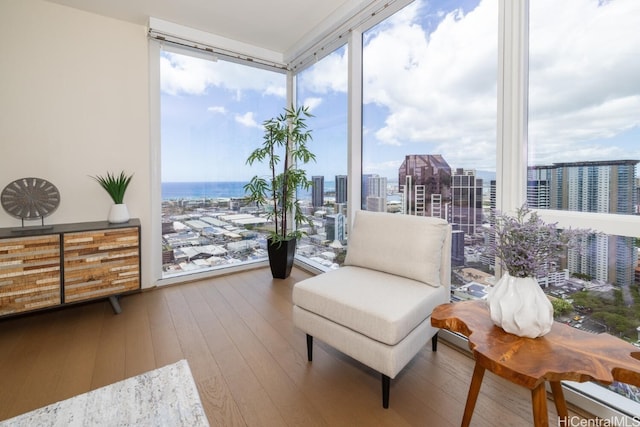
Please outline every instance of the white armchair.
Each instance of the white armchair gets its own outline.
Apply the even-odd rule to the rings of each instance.
[[[433,352],[437,347],[437,329],[431,326],[430,317],[435,306],[450,301],[451,226],[445,221],[435,218],[362,211],[357,211],[349,236],[347,256],[343,267],[299,282],[293,287],[293,318],[295,326],[307,334],[307,360],[312,361],[313,336],[321,340],[382,374],[383,407],[388,409],[390,382],[431,338]]]

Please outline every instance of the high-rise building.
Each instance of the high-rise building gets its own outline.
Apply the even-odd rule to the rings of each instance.
[[[366,199],[366,210],[382,212],[386,212],[387,200],[387,178],[375,175],[368,177],[367,186],[368,191]]]
[[[317,208],[324,206],[324,176],[312,176],[312,207]]]
[[[335,199],[336,204],[342,204],[347,202],[347,175],[335,175],[335,191],[336,191],[335,195],[336,201]]]
[[[419,213],[431,216],[431,212],[422,212],[423,208],[431,208],[427,205],[421,205],[426,201],[431,200],[431,195],[436,194],[440,194],[444,203],[450,200],[451,169],[442,155],[414,155],[406,156],[399,169],[398,176],[398,182],[403,188],[404,200],[406,211],[411,214]]]
[[[497,191],[496,184],[496,180],[491,180],[489,190],[489,204],[490,208],[488,212],[488,220],[489,226],[485,234],[485,241],[484,246],[495,246],[495,236],[494,227],[496,222],[495,217],[497,205],[496,192]],[[495,258],[488,256],[486,252],[482,252],[480,256],[480,262],[485,265],[489,266],[489,269],[495,271]]]
[[[446,205],[444,206],[445,210],[443,210],[442,195],[440,194],[431,194],[430,208],[431,216],[439,218],[446,218]]]
[[[542,201],[545,192],[549,192],[548,207],[552,209],[586,212],[634,214],[634,206],[637,202],[635,170],[638,160],[614,160],[612,161],[591,161],[564,163],[555,163],[550,166],[533,166],[528,169],[528,194],[538,195],[537,200]],[[535,202],[536,198],[532,197],[528,202]],[[546,203],[540,202],[540,207]]]
[[[527,173],[527,199],[528,207],[533,209],[537,208],[544,209],[548,209],[551,205],[551,186],[553,173],[555,169],[553,166],[537,166],[533,167],[529,167]]]
[[[373,177],[377,177],[380,175],[374,174],[363,174],[362,176],[361,189],[361,208],[366,210],[367,204],[367,197],[369,194],[369,178]]]
[[[464,266],[465,262],[464,251],[464,237],[465,233],[461,230],[456,228],[457,229],[452,230],[452,242],[451,265],[453,267],[457,267]]]
[[[374,212],[386,212],[386,198],[375,196],[368,196],[367,201],[366,210]]]
[[[541,188],[548,185],[550,194],[548,207],[552,209],[587,212],[624,214],[629,215],[634,214],[637,201],[635,170],[639,160],[615,160],[613,161],[590,161],[567,163],[556,163],[551,166],[537,166],[529,169],[529,179],[529,194],[542,194],[547,191]],[[573,250],[568,253],[567,264],[570,271],[585,274],[595,279],[623,286],[633,282],[633,267],[636,263],[634,241],[632,237],[601,235],[595,235],[585,239],[583,253]],[[537,197],[538,202],[543,198]]]
[[[640,178],[636,178],[636,196],[635,201],[636,199],[636,204],[634,213],[637,215],[640,215]]]
[[[476,178],[476,174],[475,170],[467,170],[459,168],[452,174],[451,187],[451,215],[449,222],[457,224],[459,228],[467,235],[473,236],[476,232],[476,228],[482,226],[482,198],[483,184],[482,179]]]
[[[345,219],[344,215],[340,214],[336,214],[332,215],[327,215],[326,219],[325,228],[327,240],[332,241],[336,240],[342,242],[345,240]]]

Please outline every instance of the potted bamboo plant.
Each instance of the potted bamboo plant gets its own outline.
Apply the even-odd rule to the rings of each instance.
[[[274,278],[287,278],[291,271],[297,241],[303,233],[299,229],[299,225],[311,222],[303,213],[297,195],[297,189],[308,189],[311,185],[302,166],[315,159],[315,155],[309,150],[307,144],[312,140],[311,131],[307,127],[305,119],[312,116],[308,111],[308,107],[296,107],[291,106],[279,115],[263,122],[264,132],[262,145],[251,153],[245,162],[252,166],[256,161],[269,165],[270,176],[254,176],[244,188],[250,202],[255,202],[259,207],[263,206],[267,208],[267,217],[275,223],[267,240],[267,246],[272,274]]]
[[[103,189],[107,192],[112,199],[114,203],[109,211],[108,220],[111,223],[126,223],[130,218],[127,206],[124,203],[124,196],[133,175],[126,175],[124,171],[121,171],[119,175],[114,174],[107,172],[106,176],[90,176],[100,184]]]

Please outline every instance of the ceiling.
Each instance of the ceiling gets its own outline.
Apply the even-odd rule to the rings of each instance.
[[[148,25],[149,17],[153,17],[283,54],[293,51],[304,41],[308,42],[366,5],[372,2],[367,0],[182,0],[47,0],[55,3],[141,25]]]

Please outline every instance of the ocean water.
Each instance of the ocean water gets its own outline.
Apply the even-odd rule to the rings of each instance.
[[[161,186],[162,196],[162,200],[181,199],[223,198],[238,197],[242,197],[245,195],[244,186],[247,182],[162,182]]]
[[[245,196],[244,186],[247,182],[240,182],[233,181],[229,182],[162,182],[161,186],[162,196],[162,200],[189,199],[218,198],[237,198]],[[325,181],[324,187],[325,191],[334,191],[335,187],[334,183]],[[307,191],[299,193],[299,197],[306,197],[311,195],[311,188]]]

